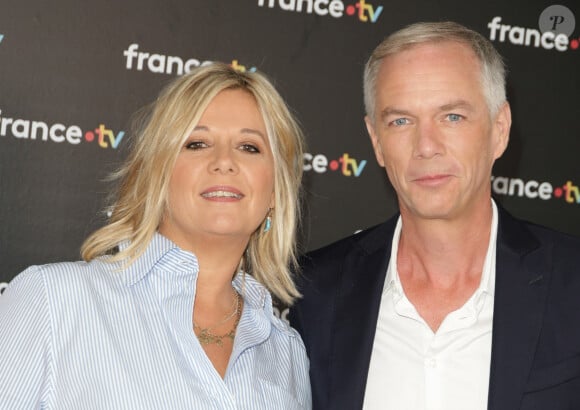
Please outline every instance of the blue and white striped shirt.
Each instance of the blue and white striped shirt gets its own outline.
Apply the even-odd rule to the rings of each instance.
[[[271,297],[264,287],[248,275],[238,275],[232,282],[245,301],[225,379],[221,378],[204,352],[192,329],[192,315],[198,269],[197,258],[192,254],[182,250],[160,234],[156,234],[143,255],[125,270],[101,257],[89,262],[62,263],[31,267],[13,279],[0,298],[0,409],[84,409],[311,409],[311,397],[306,353],[299,334],[273,315]]]

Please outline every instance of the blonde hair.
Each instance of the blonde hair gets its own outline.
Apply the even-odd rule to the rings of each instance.
[[[212,99],[220,92],[227,89],[239,89],[247,91],[255,98],[266,125],[268,137],[274,160],[274,206],[270,231],[264,233],[263,222],[251,236],[241,263],[244,271],[250,273],[281,301],[290,305],[299,294],[292,279],[291,269],[296,267],[296,234],[300,211],[300,186],[302,175],[303,133],[278,92],[265,76],[257,72],[239,72],[224,63],[212,63],[175,79],[162,90],[140,132],[136,132],[136,139],[124,166],[112,176],[120,181],[110,208],[111,216],[108,224],[91,234],[82,245],[81,254],[86,261],[111,253],[123,241],[129,245],[110,257],[111,262],[122,261],[128,265],[141,255],[153,237],[167,209],[168,185],[178,153]]]
[[[365,66],[363,83],[365,110],[368,117],[374,122],[377,78],[381,63],[383,58],[406,50],[415,45],[427,43],[436,43],[448,41],[460,42],[468,46],[475,54],[481,65],[481,85],[491,116],[495,116],[501,106],[506,102],[505,77],[505,66],[501,56],[488,39],[478,33],[454,22],[420,22],[408,26],[390,35],[375,48]]]

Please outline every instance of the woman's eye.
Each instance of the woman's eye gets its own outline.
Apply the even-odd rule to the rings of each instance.
[[[251,153],[259,153],[260,151],[260,150],[256,145],[250,144],[242,144],[240,147],[241,150]]]
[[[190,141],[186,144],[186,148],[189,149],[194,150],[198,150],[204,148],[205,148],[208,146],[205,142],[201,141]]]

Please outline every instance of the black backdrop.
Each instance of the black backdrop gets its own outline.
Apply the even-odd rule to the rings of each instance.
[[[457,0],[391,2],[386,0],[139,0],[82,2],[78,1],[4,0],[0,3],[0,287],[28,265],[78,259],[80,242],[106,219],[101,210],[110,185],[104,179],[125,157],[131,114],[154,98],[162,86],[184,69],[215,60],[230,62],[242,70],[259,69],[270,76],[300,120],[307,134],[308,153],[305,159],[306,210],[301,245],[308,250],[381,221],[396,211],[396,200],[383,172],[375,162],[363,122],[361,71],[368,54],[386,35],[414,21],[455,20],[476,30],[492,40],[509,64],[508,96],[512,106],[514,121],[509,149],[495,166],[493,188],[498,200],[515,215],[574,234],[580,235],[580,111],[579,107],[580,31],[574,27],[574,16],[580,9],[575,1],[562,1],[547,18],[557,33],[540,33],[540,17],[551,2],[532,0],[470,2]],[[560,28],[569,31],[556,37]],[[525,45],[526,34],[532,39]]]

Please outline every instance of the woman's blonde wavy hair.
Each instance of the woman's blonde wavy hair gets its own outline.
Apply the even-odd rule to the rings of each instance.
[[[241,262],[244,271],[250,273],[281,301],[290,305],[299,294],[293,282],[291,272],[296,266],[296,234],[300,213],[300,188],[302,173],[303,133],[280,95],[265,76],[257,72],[240,72],[223,63],[213,63],[193,71],[174,80],[163,89],[158,98],[152,105],[140,131],[135,133],[135,139],[129,155],[123,166],[112,177],[119,181],[110,207],[111,217],[107,224],[90,235],[82,245],[81,254],[84,260],[89,261],[97,257],[110,254],[123,241],[129,245],[107,259],[112,262],[122,261],[128,265],[141,255],[153,237],[167,209],[168,190],[169,182],[178,154],[211,100],[220,92],[227,89],[240,89],[249,92],[256,100],[264,120],[274,160],[275,205],[272,214],[271,230],[264,232],[263,222],[252,235]]]

